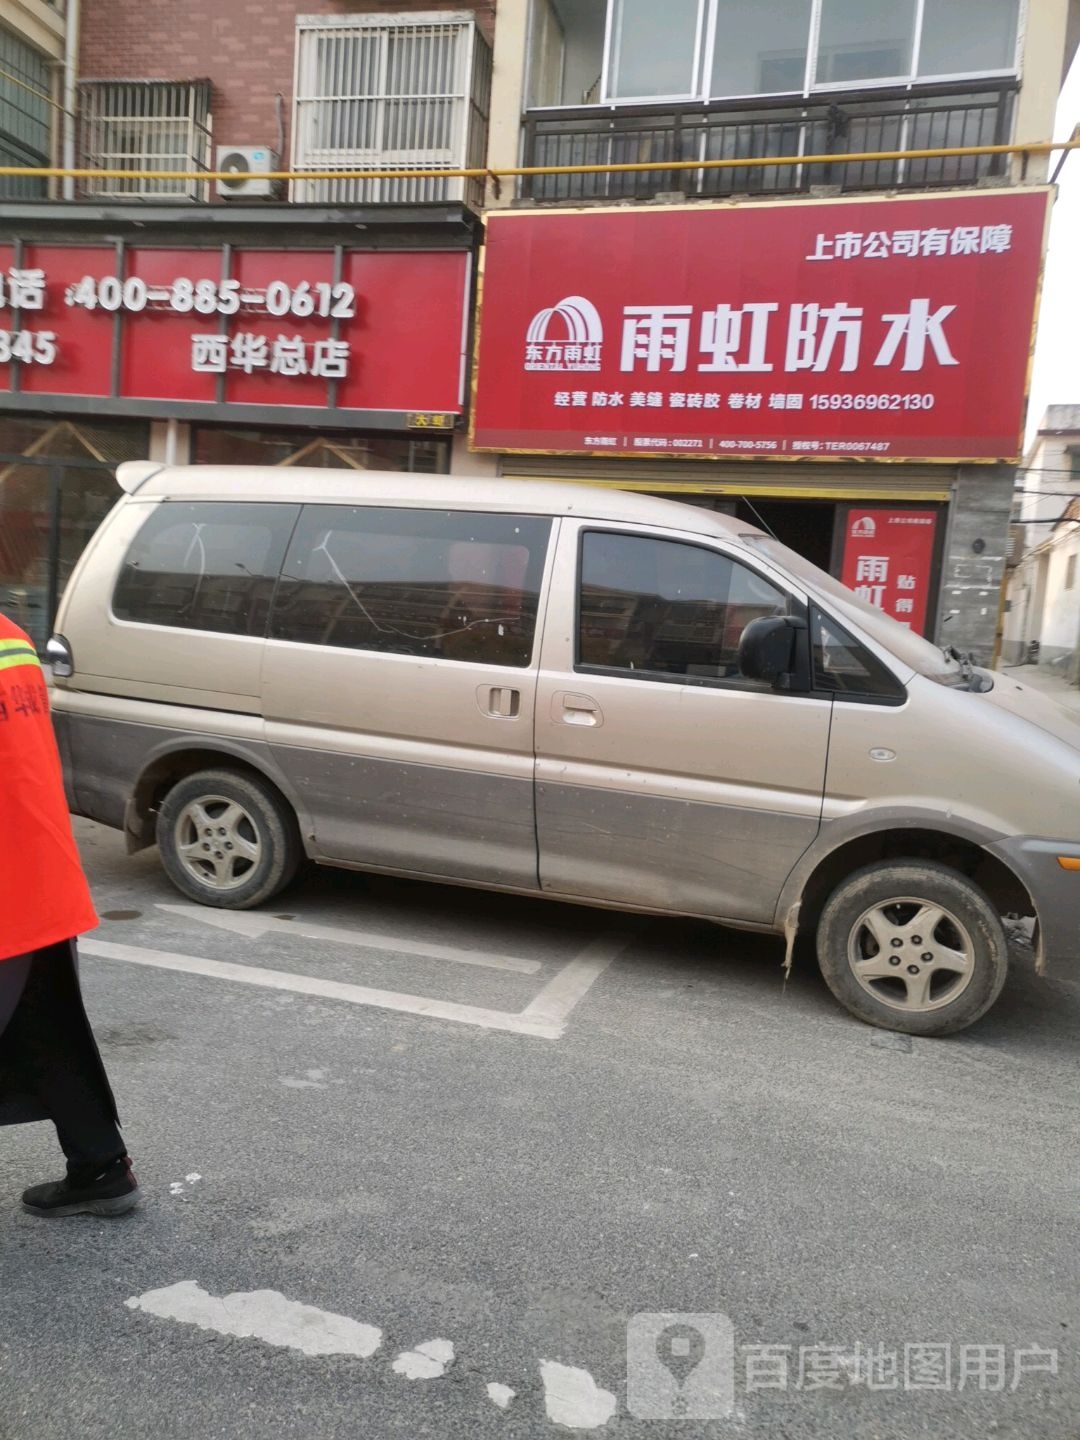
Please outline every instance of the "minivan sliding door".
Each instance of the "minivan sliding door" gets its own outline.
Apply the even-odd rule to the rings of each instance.
[[[286,557],[272,616],[263,685],[267,740],[313,819],[315,852],[328,860],[498,885],[538,887],[533,788],[533,730],[536,677],[534,654],[539,602],[552,522],[540,517],[399,507],[313,505],[305,507]]]

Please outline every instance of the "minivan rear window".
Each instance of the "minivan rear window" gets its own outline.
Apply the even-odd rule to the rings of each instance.
[[[306,506],[286,557],[271,622],[272,639],[504,666],[528,666],[532,655],[540,587],[551,522],[538,517],[425,509],[321,506]]]
[[[127,551],[114,593],[113,612],[118,619],[155,625],[237,635],[264,636],[272,597],[289,536],[299,515],[299,506],[222,502],[191,503],[167,501],[153,508]]]

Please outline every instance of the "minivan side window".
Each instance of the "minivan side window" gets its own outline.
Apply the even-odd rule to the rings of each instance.
[[[577,667],[620,672],[648,678],[678,677],[690,681],[717,681],[768,689],[763,683],[744,679],[739,671],[738,648],[743,629],[755,618],[788,612],[787,596],[751,569],[716,551],[689,543],[614,532],[585,532],[582,542],[578,611]]]
[[[129,547],[114,591],[113,612],[118,619],[162,626],[245,636],[265,636],[273,592],[290,535],[300,511],[297,505],[216,502],[194,503],[166,501],[152,509]]]
[[[905,689],[883,664],[833,619],[825,615],[815,605],[811,615],[813,686],[815,690],[828,692],[841,699],[860,699],[899,704],[906,699]]]
[[[541,581],[551,520],[528,516],[404,508],[306,506],[285,560],[271,623],[272,639],[513,667],[528,666],[532,654]]]

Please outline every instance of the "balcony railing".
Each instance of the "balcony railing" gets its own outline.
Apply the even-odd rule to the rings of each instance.
[[[908,160],[844,161],[847,154],[1004,144],[1010,141],[1016,81],[967,83],[857,92],[806,101],[785,98],[666,105],[591,107],[526,112],[523,166],[566,166],[656,162],[656,169],[627,172],[522,177],[519,197],[547,203],[641,199],[672,193],[707,199],[743,194],[775,195],[806,192],[817,186],[836,186],[845,191],[963,186],[1005,173],[1008,156],[959,156]],[[828,154],[829,162],[770,167],[753,163],[766,157]],[[664,163],[718,159],[747,161],[729,168],[669,170]]]

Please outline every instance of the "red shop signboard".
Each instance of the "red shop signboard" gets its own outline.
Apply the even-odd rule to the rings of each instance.
[[[846,515],[840,579],[854,592],[918,634],[926,633],[938,515],[932,510],[852,506]]]
[[[845,459],[1011,460],[1020,453],[1027,375],[1049,207],[1048,189],[898,198],[566,212],[510,211],[488,215],[472,440],[476,449],[594,454]]]
[[[466,252],[273,251],[238,248],[179,249],[26,244],[0,247],[0,405],[10,409],[23,396],[101,398],[103,414],[123,409],[123,401],[161,402],[161,413],[198,414],[198,407],[292,407],[330,411],[340,424],[361,424],[378,414],[408,412],[414,421],[450,427],[463,408],[464,342],[469,305],[470,257]]]

